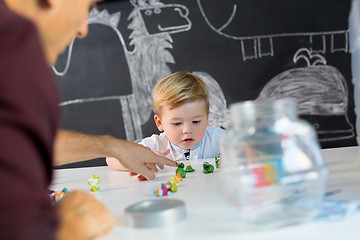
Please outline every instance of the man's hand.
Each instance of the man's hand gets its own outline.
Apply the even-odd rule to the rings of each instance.
[[[156,166],[163,170],[164,169],[164,165],[160,164],[151,164],[147,163],[146,165],[148,168],[149,169],[155,171],[153,172],[158,172],[158,170]],[[165,149],[167,150],[159,151],[152,151],[159,156],[164,156],[164,157],[170,153],[170,149]],[[144,181],[148,179],[144,176],[140,174],[134,172],[130,172],[130,176],[138,176],[138,180],[140,181]]]
[[[79,191],[73,191],[64,195],[61,201],[56,204],[59,215],[59,223],[57,231],[57,240],[77,239],[80,240],[91,239],[106,234],[115,226],[116,222],[115,218],[102,203],[96,200],[93,195]]]
[[[163,156],[164,157],[170,153],[170,149],[165,149],[165,150],[158,152],[160,151],[152,151],[159,156]],[[160,164],[156,164],[159,168],[163,170],[164,169],[164,165]],[[157,172],[157,169],[156,170]]]
[[[129,170],[131,175],[132,176],[140,174],[146,179],[150,180],[155,178],[155,174],[158,170],[156,166],[157,164],[162,170],[164,165],[176,167],[176,165],[174,161],[168,159],[163,156],[168,154],[170,150],[165,150],[159,153],[159,155],[153,152],[148,148],[137,143],[123,140],[115,139],[120,142],[117,148],[113,149],[111,157],[115,158],[119,161],[121,166],[125,169]],[[109,164],[108,158],[107,160],[108,164]]]

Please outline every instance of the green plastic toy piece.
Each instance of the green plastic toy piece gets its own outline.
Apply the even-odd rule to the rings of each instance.
[[[176,174],[179,173],[182,178],[186,178],[186,173],[184,169],[184,164],[182,163],[178,164],[178,163],[175,164],[179,167],[176,169]]]
[[[185,169],[185,172],[194,172],[195,170],[196,169],[192,168],[193,167],[189,164],[188,164]]]
[[[204,162],[203,167],[203,173],[205,174],[212,173],[214,170],[214,166],[208,163],[209,162]]]
[[[170,191],[173,192],[177,192],[177,188],[176,184],[170,181],[170,182],[167,183],[170,185]]]
[[[92,186],[90,190],[93,192],[95,192],[99,191],[100,187]]]
[[[97,187],[97,186],[100,182],[100,177],[95,176],[97,175],[92,175],[92,179],[91,177],[88,181],[88,184],[92,187],[89,189],[93,192],[95,192],[99,191],[100,187]]]
[[[220,162],[220,154],[218,154],[215,158],[216,169],[217,168],[219,168]]]
[[[177,168],[184,168],[184,164],[182,163],[178,164],[178,163],[175,164],[179,167]]]

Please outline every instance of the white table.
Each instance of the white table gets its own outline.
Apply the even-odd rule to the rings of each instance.
[[[275,240],[288,240],[297,239],[302,240],[313,239],[336,240],[343,239],[347,240],[360,239],[360,214],[353,216],[341,221],[331,222],[313,222],[271,230],[250,232],[245,230],[239,221],[236,209],[228,203],[221,191],[217,172],[205,175],[201,171],[201,162],[192,165],[197,171],[188,174],[178,189],[178,192],[166,197],[180,199],[185,202],[187,213],[186,219],[173,226],[153,228],[133,228],[126,225],[124,215],[124,209],[128,206],[140,201],[152,198],[152,189],[167,181],[175,171],[174,167],[157,175],[156,179],[152,181],[138,182],[135,177],[129,177],[128,173],[115,171],[107,167],[99,167],[56,170],[51,189],[60,190],[65,186],[70,190],[79,189],[90,193],[87,181],[93,174],[101,177],[100,192],[94,193],[96,198],[104,203],[116,217],[118,221],[117,225],[109,235],[100,239],[135,239],[139,240],[164,239],[210,239]],[[342,200],[360,200],[360,147],[347,147],[322,150],[324,158],[330,170],[330,176],[328,182],[328,191],[340,189],[342,190],[331,198]],[[214,159],[209,161],[214,165]]]

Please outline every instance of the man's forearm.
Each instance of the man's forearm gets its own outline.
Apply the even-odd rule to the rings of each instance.
[[[111,156],[111,149],[109,149],[113,146],[112,141],[121,141],[109,136],[97,136],[85,134],[80,133],[71,131],[63,130],[59,130],[56,137],[55,141],[54,152],[54,165],[60,165],[83,161],[95,158]]]
[[[95,136],[69,131],[59,130],[55,142],[55,165],[59,165],[82,161],[95,158],[104,157],[112,157],[118,160],[122,168],[130,171],[131,172],[140,174],[149,179],[153,179],[155,176],[154,171],[157,169],[155,164],[166,165],[175,167],[176,166],[175,162],[170,160],[163,156],[160,156],[154,153],[148,148],[137,143],[120,139],[117,139],[110,136]]]

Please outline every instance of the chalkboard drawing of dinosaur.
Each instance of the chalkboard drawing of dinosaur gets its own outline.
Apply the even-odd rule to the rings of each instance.
[[[212,5],[207,5],[205,0],[196,0],[201,14],[209,28],[216,33],[226,38],[241,42],[240,43],[243,61],[258,59],[264,57],[273,57],[275,53],[274,50],[274,39],[284,37],[308,37],[309,44],[312,52],[326,54],[326,36],[330,36],[329,38],[331,53],[338,52],[348,52],[349,48],[348,43],[348,31],[347,27],[339,30],[333,28],[331,19],[337,15],[337,9],[329,6],[322,8],[320,13],[314,13],[303,7],[297,8],[293,1],[281,1],[276,4],[266,1],[260,1],[246,0],[242,1],[234,0],[221,1],[215,2],[216,6]],[[319,14],[324,22],[329,25],[318,24],[314,24],[309,28],[304,28],[302,24],[298,24],[298,16],[302,16],[308,22],[317,21]],[[306,0],[311,4],[318,5],[323,3],[322,0]],[[264,22],[264,13],[270,20]],[[279,11],[279,7],[286,9],[288,11]],[[272,30],[276,26],[282,26],[277,30]],[[322,28],[328,29],[325,32]],[[334,4],[333,2],[328,4]]]
[[[256,100],[270,100],[287,97],[292,97],[296,99],[298,103],[298,114],[303,118],[309,121],[314,127],[318,134],[319,141],[322,142],[347,139],[354,137],[354,128],[347,116],[348,96],[348,89],[344,77],[335,67],[327,65],[326,60],[321,54],[311,54],[310,50],[306,48],[300,48],[295,54],[292,62],[297,63],[303,61],[306,63],[307,67],[296,68],[290,69],[279,74],[271,79],[264,87]],[[334,127],[334,123],[342,123]]]
[[[88,21],[89,27],[89,35],[91,35],[90,26],[97,25],[112,29],[122,46],[128,67],[125,71],[129,72],[131,83],[132,92],[126,95],[111,95],[91,96],[68,99],[59,105],[66,107],[70,105],[113,100],[119,100],[121,107],[127,140],[134,140],[143,138],[141,125],[145,123],[149,120],[152,109],[152,105],[151,92],[153,87],[159,79],[171,73],[167,63],[174,63],[174,59],[167,49],[172,48],[172,41],[171,34],[189,30],[192,24],[188,18],[188,10],[184,5],[174,4],[165,5],[155,0],[151,1],[140,1],[131,0],[134,7],[128,18],[132,21],[127,28],[133,30],[130,36],[131,42],[129,44],[134,46],[133,50],[128,50],[123,36],[119,30],[118,25],[120,18],[120,12],[110,14],[105,10],[101,11],[94,9],[90,12]],[[70,65],[73,49],[77,42],[82,40],[74,39],[69,47],[65,66],[63,71],[59,71],[54,67],[54,72],[60,77],[65,76]],[[167,14],[166,19],[174,19],[174,26],[168,21],[162,21],[161,14]],[[123,77],[127,75],[125,73],[118,76],[120,82],[124,83]],[[86,62],[83,62],[82,69],[90,68],[94,66],[86,66]],[[145,22],[151,17],[151,24]],[[90,48],[85,51],[91,51]],[[167,15],[171,14],[171,18]]]
[[[131,2],[134,7],[128,18],[131,22],[127,27],[132,30],[130,37],[131,41],[130,44],[134,46],[133,52],[127,56],[130,69],[131,79],[133,86],[133,90],[138,107],[138,111],[140,118],[142,124],[148,121],[153,108],[151,95],[152,89],[158,80],[171,73],[168,63],[175,63],[172,55],[167,49],[173,48],[171,34],[187,31],[191,29],[191,22],[188,17],[189,11],[185,6],[177,4],[163,4],[159,1],[131,0]],[[168,20],[172,19],[173,23]]]

